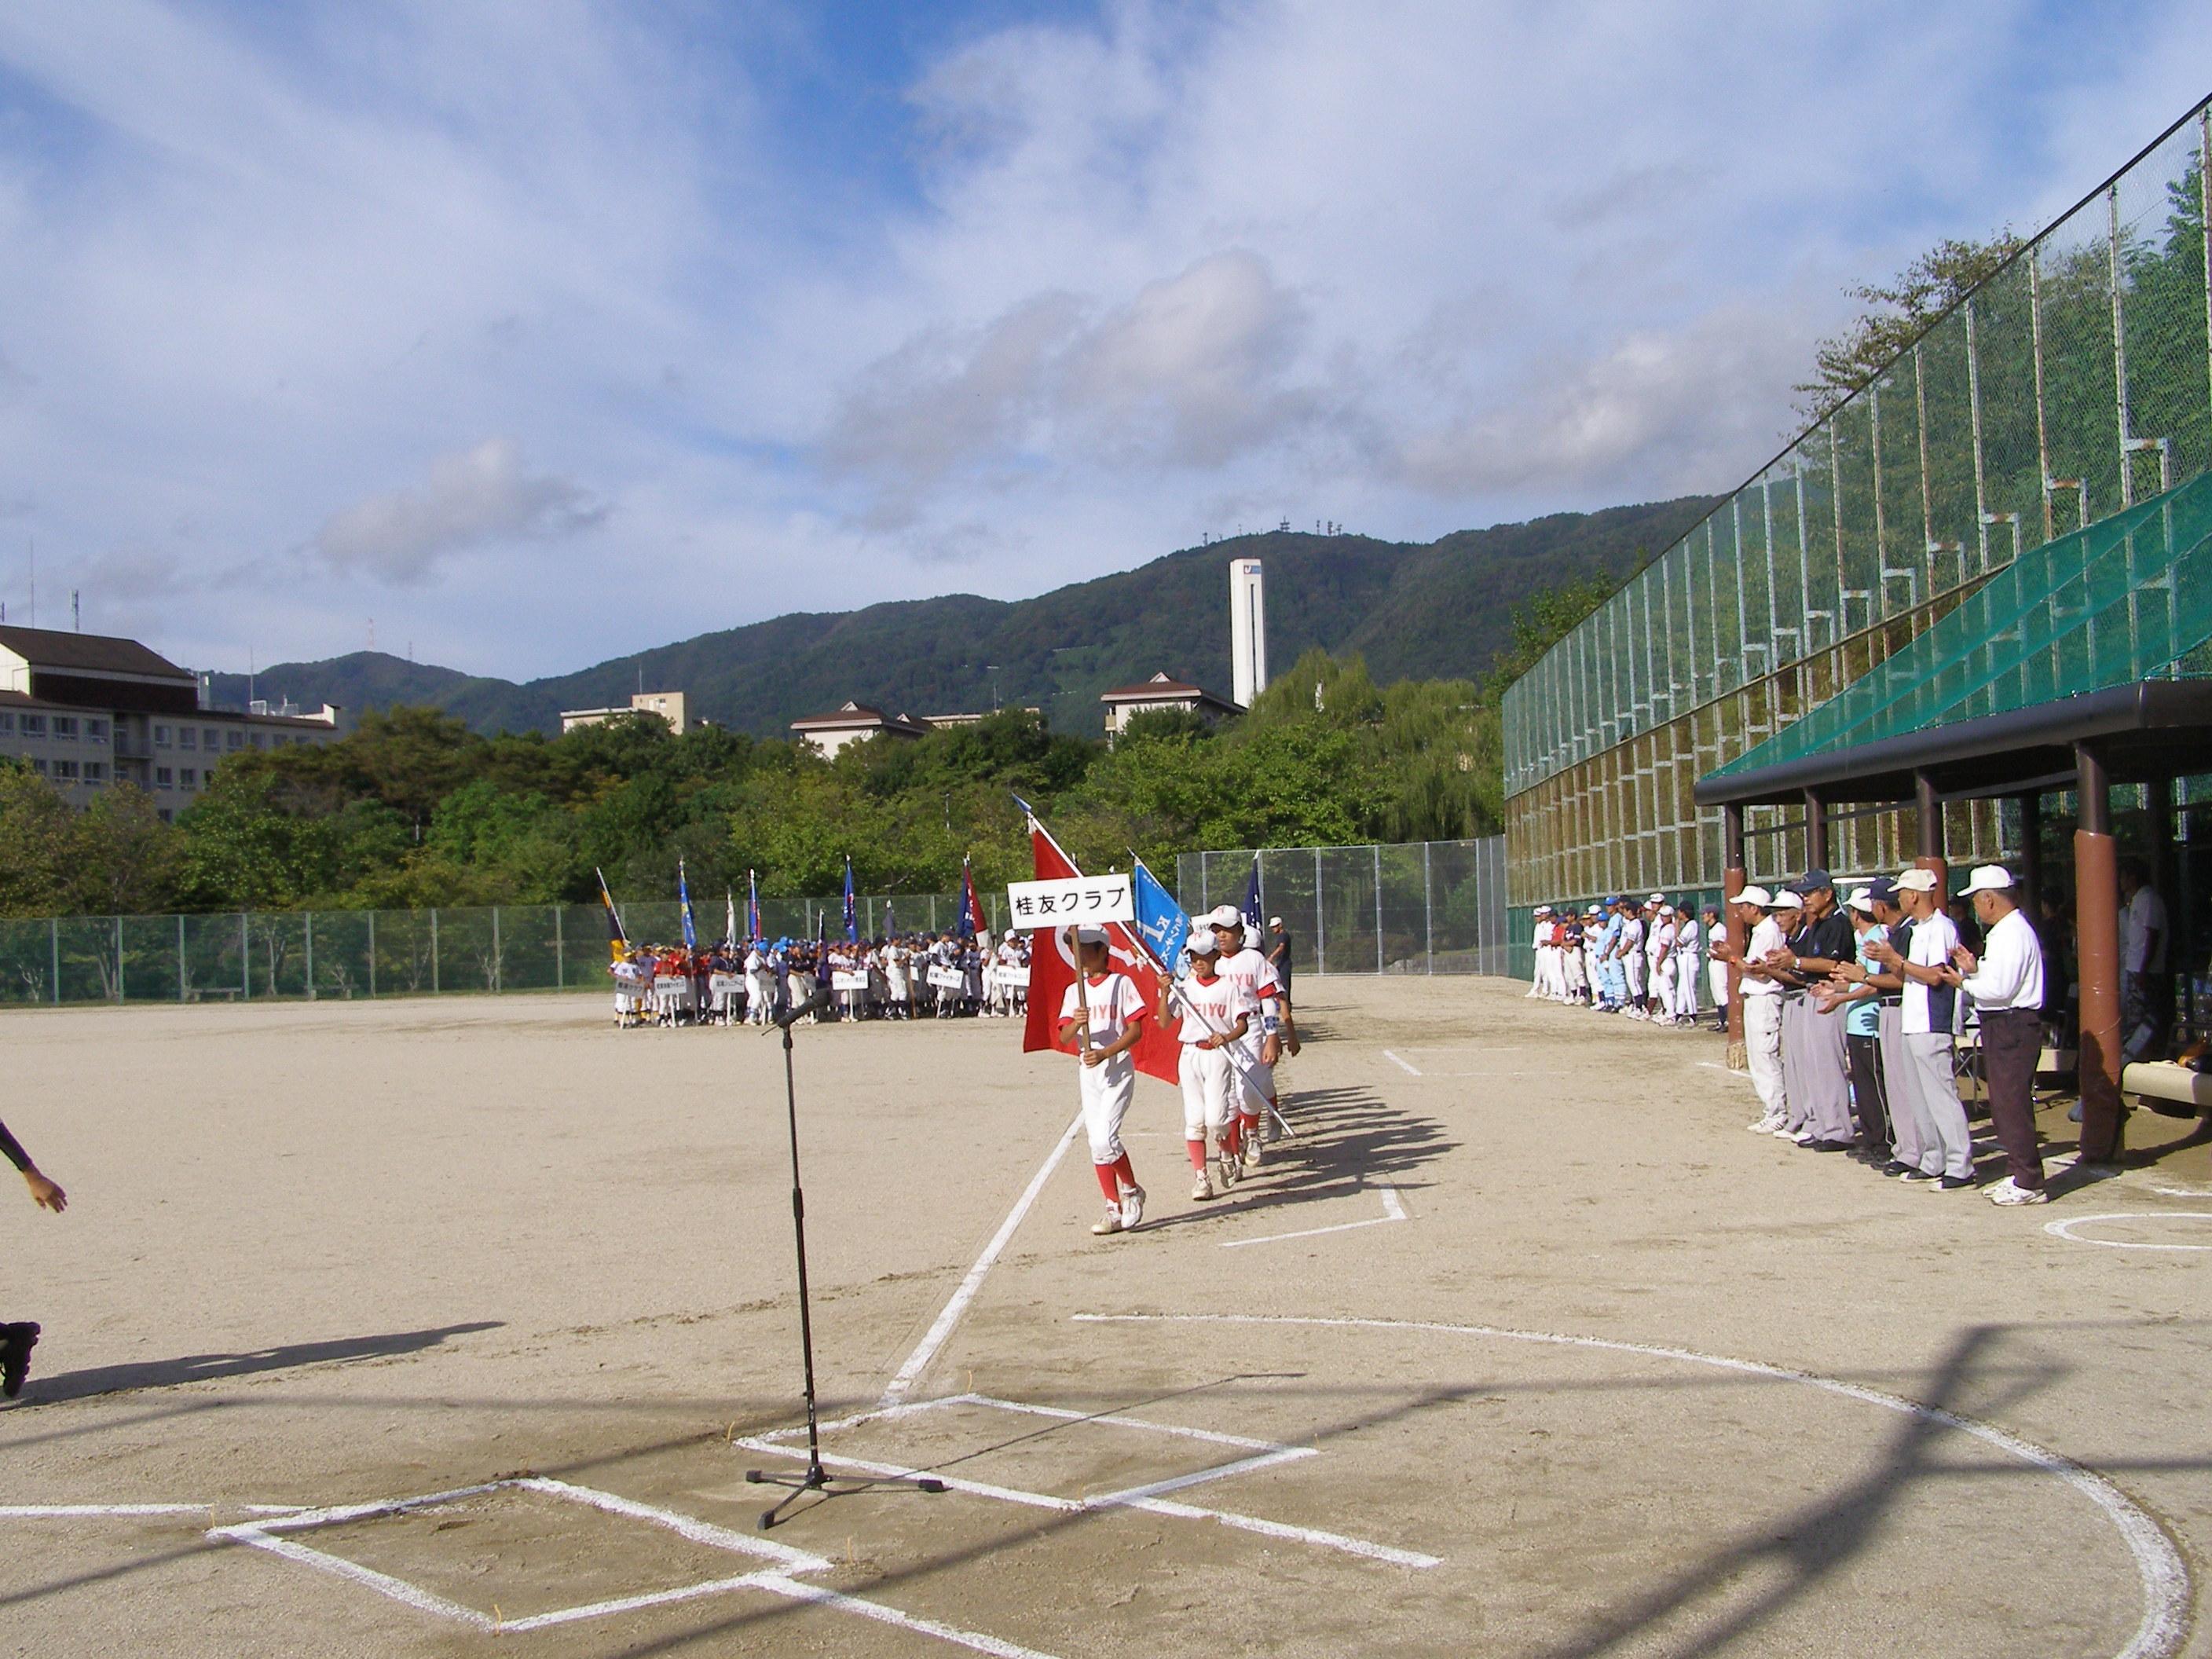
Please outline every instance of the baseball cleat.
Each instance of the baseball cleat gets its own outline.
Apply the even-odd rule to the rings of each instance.
[[[35,1322],[26,1322],[0,1325],[0,1395],[12,1400],[19,1395],[28,1372],[30,1352],[40,1339],[41,1326]]]
[[[1125,1224],[1121,1209],[1116,1206],[1108,1206],[1101,1219],[1093,1224],[1091,1231],[1093,1234],[1101,1236],[1115,1234],[1124,1231]]]
[[[1192,1198],[1196,1200],[1210,1200],[1215,1194],[1208,1174],[1201,1170],[1196,1175],[1191,1192]]]
[[[1145,1190],[1139,1186],[1130,1186],[1123,1190],[1120,1210],[1121,1224],[1124,1231],[1134,1230],[1142,1220],[1146,1199]]]

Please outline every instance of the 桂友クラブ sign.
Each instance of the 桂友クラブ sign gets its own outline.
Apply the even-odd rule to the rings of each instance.
[[[1008,896],[1012,927],[1030,929],[1134,921],[1131,876],[1121,874],[1010,883]]]

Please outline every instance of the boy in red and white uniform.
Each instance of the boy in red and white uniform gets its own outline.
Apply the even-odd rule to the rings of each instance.
[[[1077,933],[1081,985],[1070,984],[1064,995],[1059,1030],[1061,1042],[1076,1042],[1081,1109],[1098,1182],[1106,1198],[1105,1217],[1091,1230],[1098,1236],[1133,1230],[1142,1218],[1146,1194],[1137,1182],[1120,1136],[1120,1128],[1133,1094],[1134,1063],[1130,1053],[1140,1038],[1148,1012],[1133,982],[1111,967],[1109,939],[1103,929],[1085,928]],[[1087,1010],[1088,1043],[1078,1038]]]
[[[1241,1170],[1230,1139],[1237,1119],[1237,1084],[1230,1051],[1246,1036],[1257,1011],[1243,985],[1217,972],[1218,949],[1211,931],[1202,927],[1194,929],[1187,949],[1192,963],[1189,975],[1163,988],[1168,1010],[1181,1013],[1179,1076],[1184,1100],[1186,1146],[1195,1176],[1192,1194],[1194,1200],[1209,1200],[1218,1190],[1209,1171],[1209,1161],[1218,1161],[1218,1190],[1224,1192],[1234,1184]]]
[[[1243,1171],[1259,1168],[1265,1112],[1279,1104],[1273,1069],[1280,1054],[1281,986],[1275,968],[1261,951],[1248,944],[1244,917],[1234,905],[1224,905],[1208,913],[1202,923],[1212,930],[1218,953],[1217,972],[1240,985],[1249,998],[1255,1018],[1240,1044],[1235,1066],[1238,1115],[1230,1127],[1232,1157],[1239,1158]]]

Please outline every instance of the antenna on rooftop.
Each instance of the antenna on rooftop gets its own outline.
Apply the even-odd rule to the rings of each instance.
[[[368,617],[368,650],[373,653],[375,649],[375,629],[374,616]]]
[[[71,590],[73,630],[82,633],[81,591],[74,588]]]

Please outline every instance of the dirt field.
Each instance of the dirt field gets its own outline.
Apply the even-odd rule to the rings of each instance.
[[[0,1018],[7,1121],[72,1198],[58,1219],[0,1190],[5,1316],[46,1325],[30,1389],[0,1417],[0,1583],[9,1652],[209,1656],[739,1653],[1270,1655],[2212,1655],[2196,1605],[2212,1543],[2212,1151],[2196,1144],[2026,1211],[1885,1182],[1855,1164],[1746,1133],[1752,1098],[1711,1036],[1665,1033],[1533,1003],[1496,981],[1328,981],[1299,985],[1312,1044],[1284,1071],[1297,1135],[1224,1200],[1191,1202],[1174,1093],[1141,1081],[1129,1147],[1152,1202],[1139,1233],[1095,1240],[1096,1187],[1071,1127],[1073,1072],[996,1024],[801,1030],[797,1051],[823,1411],[838,1468],[930,1468],[955,1490],[836,1497],[763,1534],[749,1467],[790,1470],[799,1388],[780,1050],[753,1031],[616,1032],[599,998],[16,1013]],[[2138,1116],[2130,1140],[2172,1143],[2189,1126]]]

